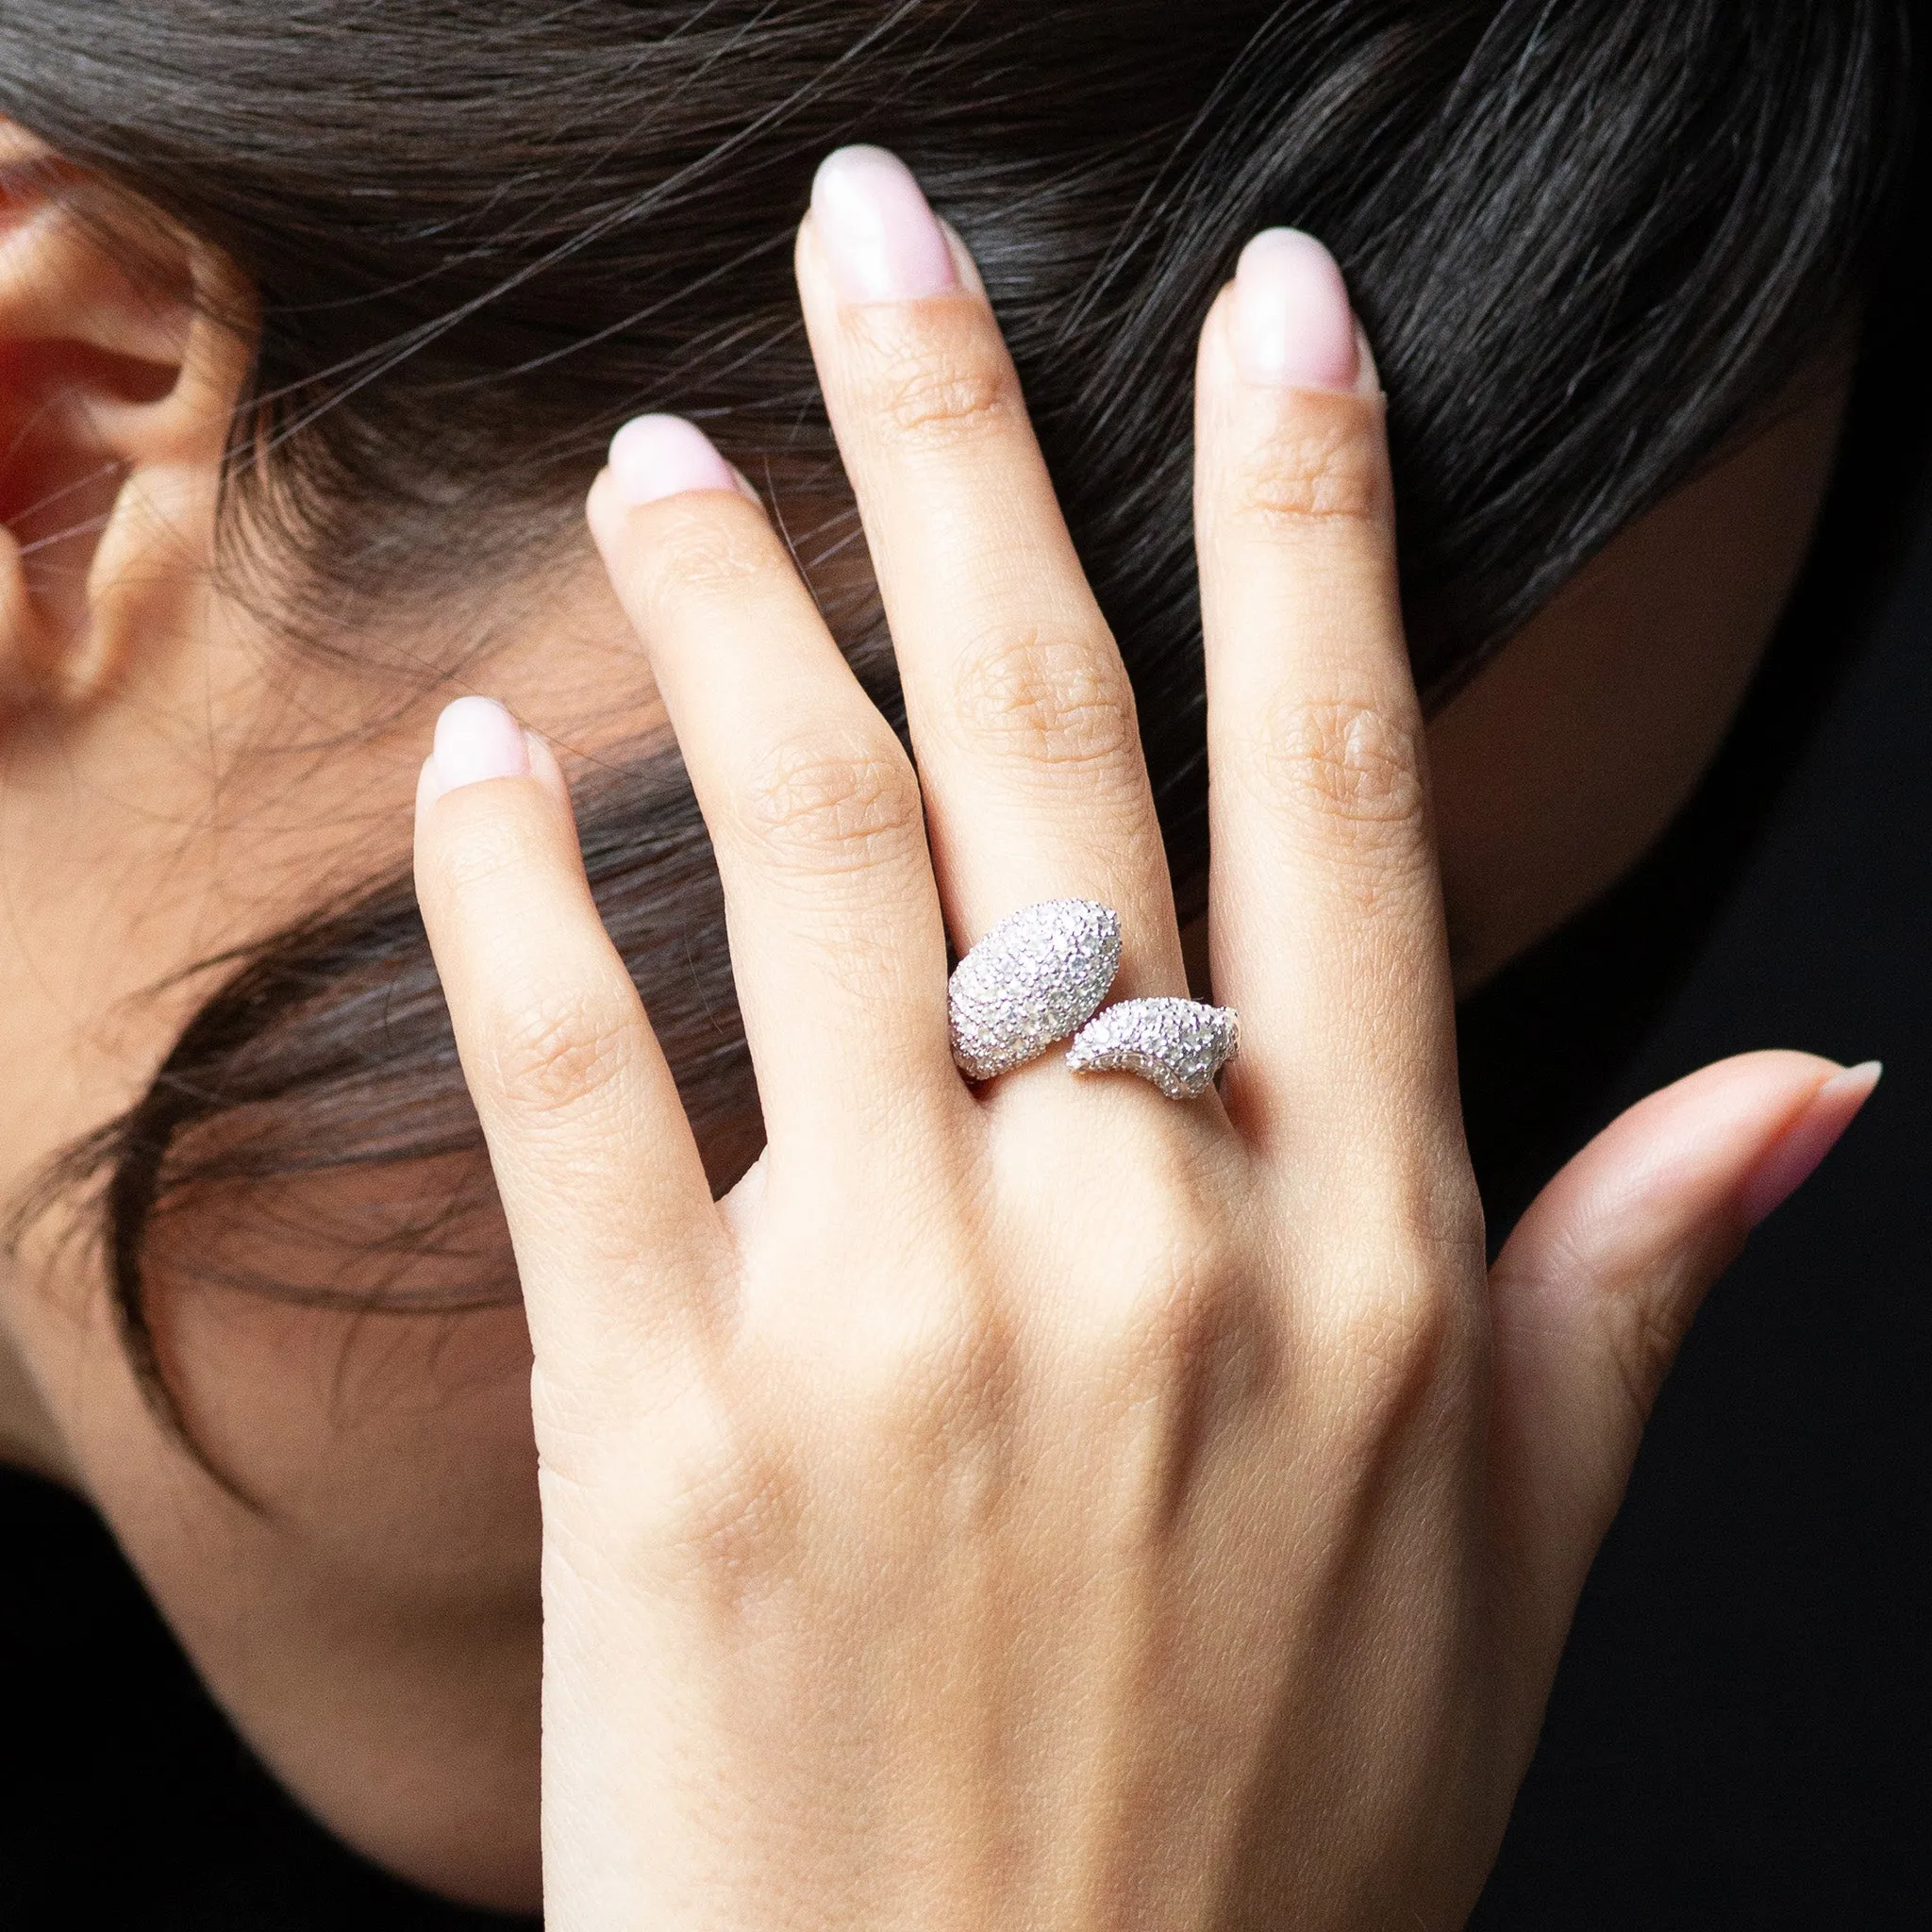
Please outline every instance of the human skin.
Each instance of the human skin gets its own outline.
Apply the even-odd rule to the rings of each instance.
[[[891,625],[917,770],[836,650],[776,529],[695,429],[661,417],[626,429],[590,498],[590,522],[655,673],[712,839],[769,1141],[752,1173],[715,1205],[671,1074],[586,886],[561,774],[502,708],[473,698],[443,714],[418,803],[417,888],[512,1234],[531,1326],[543,1514],[545,1904],[550,1925],[1191,1927],[1462,1925],[1501,1836],[1574,1602],[1688,1312],[1821,1121],[1833,1130],[1874,1076],[1789,1053],[1727,1061],[1634,1109],[1543,1193],[1491,1271],[1458,1112],[1451,973],[1417,704],[1402,629],[1381,392],[1333,262],[1306,236],[1258,236],[1206,321],[1197,373],[1196,474],[1212,821],[1208,969],[1241,1018],[1241,1050],[1214,1092],[1176,1106],[1130,1076],[1080,1080],[1053,1053],[970,1091],[946,1050],[946,962],[1017,906],[1073,891],[1121,912],[1120,996],[1173,996],[1186,984],[1167,866],[1119,656],[1078,569],[983,291],[901,168],[875,150],[844,150],[822,167],[796,258],[809,339]]]
[[[173,303],[132,284],[54,208],[12,206],[0,237],[0,406],[9,452],[0,680],[6,705],[0,787],[0,1040],[18,1101],[0,1128],[0,1200],[19,1201],[48,1157],[138,1093],[196,991],[146,996],[168,974],[280,924],[316,897],[408,862],[408,808],[430,717],[460,683],[432,683],[399,707],[393,688],[292,656],[211,573],[217,470],[248,346],[195,299],[246,297],[208,250],[181,244]],[[537,1893],[538,1506],[525,1323],[518,1309],[450,1320],[359,1319],[211,1293],[169,1300],[164,1337],[184,1406],[209,1462],[243,1473],[258,1508],[243,1507],[170,1437],[134,1384],[92,1261],[47,1228],[5,1275],[0,1428],[13,1459],[65,1480],[103,1511],[222,1703],[274,1768],[335,1830],[402,1872],[458,1896],[527,1905]],[[1457,982],[1471,985],[1618,875],[1659,830],[1714,751],[1804,553],[1843,399],[1814,373],[1770,428],[1622,539],[1485,671],[1427,734]],[[582,752],[663,721],[629,626],[586,540],[578,561],[530,590],[530,622],[488,665],[488,686],[547,741]]]

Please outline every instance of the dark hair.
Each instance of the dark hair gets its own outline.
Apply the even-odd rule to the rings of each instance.
[[[1914,96],[1907,0],[580,0],[554,8],[503,0],[0,0],[0,107],[64,156],[225,251],[260,293],[260,349],[236,434],[229,529],[287,573],[301,643],[347,654],[430,598],[490,625],[475,585],[507,585],[574,541],[581,494],[616,424],[641,408],[695,415],[772,494],[860,674],[893,713],[892,667],[819,401],[790,285],[790,239],[818,158],[856,138],[895,147],[974,247],[1009,337],[1083,555],[1130,667],[1182,907],[1199,906],[1206,862],[1203,700],[1190,530],[1190,376],[1193,333],[1246,236],[1277,222],[1319,233],[1347,270],[1391,391],[1415,670],[1438,704],[1612,536],[1693,474],[1784,385],[1860,295],[1888,226]],[[224,1202],[236,1226],[349,1170],[418,1176],[316,1236],[397,1263],[357,1296],[404,1298],[425,1254],[478,1300],[515,1292],[490,1222],[487,1174],[408,880],[396,879],[239,956],[134,1109],[68,1157],[61,1180],[101,1187],[117,1293],[138,1362],[158,1376],[142,1300],[154,1242],[174,1217]],[[583,839],[599,901],[673,1058],[717,1181],[729,1181],[759,1141],[708,847],[673,752],[645,743],[582,785]]]

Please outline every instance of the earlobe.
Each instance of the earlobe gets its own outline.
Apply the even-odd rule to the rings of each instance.
[[[7,714],[85,709],[123,685],[143,643],[179,633],[179,621],[206,578],[232,417],[253,350],[240,327],[239,276],[210,249],[178,234],[157,214],[137,221],[101,187],[58,162],[29,138],[0,123],[0,707]]]

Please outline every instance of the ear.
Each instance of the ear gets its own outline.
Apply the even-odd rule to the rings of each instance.
[[[182,235],[157,214],[136,226],[99,182],[61,161],[34,138],[0,120],[0,713],[86,708],[120,685],[134,662],[136,642],[172,635],[206,583],[232,417],[253,353],[240,278],[213,250]]]

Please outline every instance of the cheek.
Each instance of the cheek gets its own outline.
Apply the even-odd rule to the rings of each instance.
[[[519,1574],[534,1580],[539,1534],[535,1455],[529,1409],[530,1346],[520,1307],[449,1314],[396,1314],[283,1306],[248,1294],[194,1287],[169,1296],[155,1312],[158,1352],[187,1436],[207,1464],[301,1542],[308,1557],[387,1591],[451,1590],[472,1575],[479,1587],[501,1587]]]
[[[1833,387],[1624,533],[1431,724],[1430,742],[1445,891],[1458,990],[1465,992],[1607,890],[1657,840],[1694,788],[1725,737],[1803,563],[1824,494],[1843,408],[1843,390]]]
[[[155,1362],[188,1441],[205,1465],[301,1549],[304,1563],[334,1572],[344,1588],[393,1599],[533,1586],[540,1527],[529,1402],[530,1350],[501,1215],[475,1174],[454,1162],[383,1175],[356,1170],[235,1192],[195,1191],[158,1214],[147,1225],[147,1315]]]
[[[291,1680],[321,1668],[372,1682],[398,1669],[443,1671],[439,1652],[535,1640],[541,1530],[529,1403],[529,1348],[520,1307],[444,1316],[363,1314],[276,1305],[255,1296],[197,1287],[162,1297],[154,1313],[157,1344],[179,1428],[158,1414],[126,1370],[96,1375],[97,1387],[125,1378],[125,1390],[90,1405],[80,1448],[97,1501],[213,1687],[234,1707],[242,1674],[255,1688],[241,1702],[279,1697]]]

